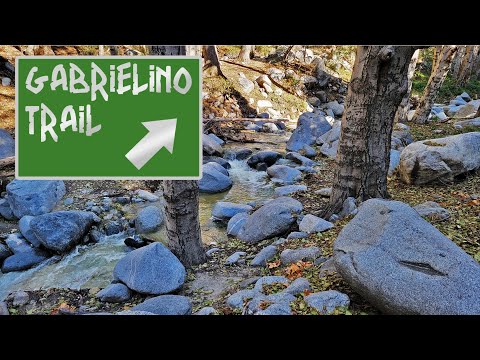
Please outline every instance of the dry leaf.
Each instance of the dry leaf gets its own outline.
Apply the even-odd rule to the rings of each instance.
[[[276,268],[280,266],[281,261],[279,260],[273,262],[267,263],[269,269]]]

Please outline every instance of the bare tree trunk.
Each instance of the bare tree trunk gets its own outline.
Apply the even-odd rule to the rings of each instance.
[[[399,122],[406,122],[407,118],[407,114],[409,109],[409,101],[412,87],[413,83],[413,77],[415,72],[416,66],[418,59],[420,50],[416,50],[413,55],[410,62],[408,69],[407,77],[408,85],[407,91],[400,104],[397,110],[395,117],[394,123]]]
[[[435,67],[438,60],[439,48],[442,48],[440,47],[434,47],[433,50],[432,67],[432,69]]]
[[[109,45],[110,55],[115,56],[115,55],[119,55],[119,51],[118,46],[113,45]]]
[[[387,198],[387,174],[389,165],[392,129],[395,115],[399,105],[407,90],[408,86],[407,75],[412,56],[417,48],[412,46],[358,46],[355,62],[345,104],[345,111],[342,118],[341,133],[336,161],[337,165],[330,202],[323,215],[327,217],[341,209],[344,201],[347,197],[354,197],[362,201],[372,198]]]
[[[418,123],[422,124],[426,123],[432,107],[437,95],[438,91],[442,85],[447,75],[454,55],[457,49],[457,46],[445,45],[439,54],[437,63],[435,68],[432,69],[432,72],[426,87],[417,107],[412,121]]]
[[[168,242],[169,247],[185,266],[190,267],[202,263],[206,261],[206,256],[202,246],[199,219],[199,193],[197,181],[184,180],[179,181],[166,180],[162,182],[162,187],[166,204],[166,226]]]
[[[206,256],[202,246],[200,225],[199,222],[199,190],[197,181],[184,180],[178,181],[170,180],[166,180],[161,182],[166,205],[165,209],[167,237],[169,247],[172,251],[186,267],[202,263],[206,261]],[[154,55],[185,55],[187,51],[186,46],[150,46],[150,53]]]
[[[467,83],[471,76],[478,53],[478,46],[467,46],[466,49],[465,56],[463,57],[458,76],[458,82],[460,86],[464,86]]]
[[[252,50],[253,52],[252,45],[242,45],[240,52],[237,59],[242,62],[244,63],[248,63],[250,61]]]
[[[220,76],[226,78],[221,69],[220,62],[219,63],[218,53],[215,45],[209,45],[203,47],[203,51],[205,64],[204,63],[203,71],[209,76]]]
[[[461,65],[463,61],[466,52],[467,46],[457,46],[457,51],[452,60],[451,71],[452,76],[454,79],[458,79],[459,77]]]
[[[98,54],[99,56],[103,56],[105,55],[104,46],[105,45],[99,45],[99,49]]]

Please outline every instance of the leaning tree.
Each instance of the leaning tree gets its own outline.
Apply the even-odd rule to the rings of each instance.
[[[408,87],[407,75],[412,56],[417,48],[413,46],[358,46],[356,57],[345,103],[345,111],[342,119],[341,132],[336,160],[337,164],[329,205],[322,215],[327,218],[334,213],[338,213],[347,197],[353,197],[361,201],[371,198],[387,198],[387,175],[390,158],[391,137],[395,115]]]
[[[197,181],[187,180],[163,180],[161,184],[166,204],[165,210],[166,220],[167,239],[169,247],[185,266],[190,266],[206,262],[206,256],[202,245],[199,218],[199,189]],[[188,53],[192,53],[193,49],[187,49],[187,46],[159,46],[150,46],[150,53],[154,55],[184,55]]]
[[[414,122],[422,124],[426,123],[432,107],[439,91],[447,75],[451,65],[454,55],[457,50],[457,46],[449,45],[444,45],[439,51],[429,79],[418,105],[412,120]]]

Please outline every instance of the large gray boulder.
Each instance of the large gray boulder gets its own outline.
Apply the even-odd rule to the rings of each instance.
[[[4,129],[0,129],[0,159],[2,159],[16,155],[15,154],[15,142],[9,133],[5,130]]]
[[[129,310],[134,311],[143,311],[152,313],[156,315],[190,315],[192,311],[192,306],[190,301],[188,297],[176,295],[162,295],[164,296],[159,296],[149,299],[138,305]]]
[[[228,175],[227,170],[217,163],[210,162],[203,165],[203,174],[202,178],[198,182],[200,192],[211,193],[217,193],[225,191],[229,189],[233,185],[232,181]]]
[[[480,100],[473,100],[466,104],[460,105],[458,109],[453,116],[453,117],[457,119],[466,118],[472,116],[474,116],[478,110],[480,105]]]
[[[137,215],[135,222],[135,226],[137,233],[141,234],[145,234],[154,232],[158,231],[160,227],[164,220],[162,210],[156,206],[152,205],[141,209]]]
[[[307,145],[313,145],[318,137],[325,133],[331,129],[331,124],[321,115],[308,112],[301,114],[298,120],[297,127],[292,134],[290,138],[287,143],[286,147],[288,151],[295,151],[297,152],[302,149]]]
[[[401,202],[376,199],[371,199],[362,203],[356,216],[344,227],[334,244],[334,262],[337,270],[353,289],[383,312],[394,314],[480,314],[480,264],[476,261],[424,219],[411,207]]]
[[[414,184],[419,185],[434,182],[451,181],[456,176],[480,168],[480,132],[472,132],[435,139],[416,142],[409,145],[403,150],[401,154],[399,170],[402,180],[408,184]]]
[[[169,293],[178,289],[182,286],[185,280],[186,272],[184,267],[173,253],[158,241],[147,246],[135,250],[129,253],[116,264],[113,275],[116,280],[119,280],[131,289],[141,293],[147,294],[158,295]]]
[[[221,146],[211,137],[205,134],[202,135],[203,152],[204,154],[214,156],[223,156],[223,150]]]
[[[18,180],[16,179],[8,184],[6,188],[8,196],[8,201],[15,216],[19,219],[26,215],[30,215],[35,216],[44,214],[53,210],[53,209],[65,194],[65,186],[63,181],[55,180]]]
[[[246,213],[250,212],[253,208],[249,205],[243,204],[235,204],[237,203],[219,201],[215,205],[212,210],[212,215],[215,219],[222,220],[228,220],[234,216],[239,213]]]
[[[63,253],[80,243],[88,232],[95,221],[96,215],[90,212],[80,211],[60,211],[34,217],[30,223],[31,230],[38,241],[46,248],[59,253]]]
[[[296,222],[296,217],[303,209],[302,203],[292,198],[286,197],[280,197],[268,202],[249,216],[237,236],[241,240],[248,243],[254,243],[276,236],[281,235],[289,230],[292,225]]]
[[[290,185],[297,181],[301,179],[302,173],[298,170],[285,165],[272,165],[267,169],[267,173],[271,179],[273,181],[280,184],[285,185]]]

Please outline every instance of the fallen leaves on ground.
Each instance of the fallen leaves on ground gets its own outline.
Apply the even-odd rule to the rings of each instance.
[[[314,264],[311,262],[297,261],[299,262],[293,263],[287,267],[286,266],[285,273],[287,278],[291,280],[294,280],[302,276],[302,271],[307,268],[311,267]]]
[[[73,306],[68,305],[67,303],[63,302],[58,306],[52,309],[52,310],[50,313],[50,315],[57,315],[60,313],[74,313],[76,308]]]

